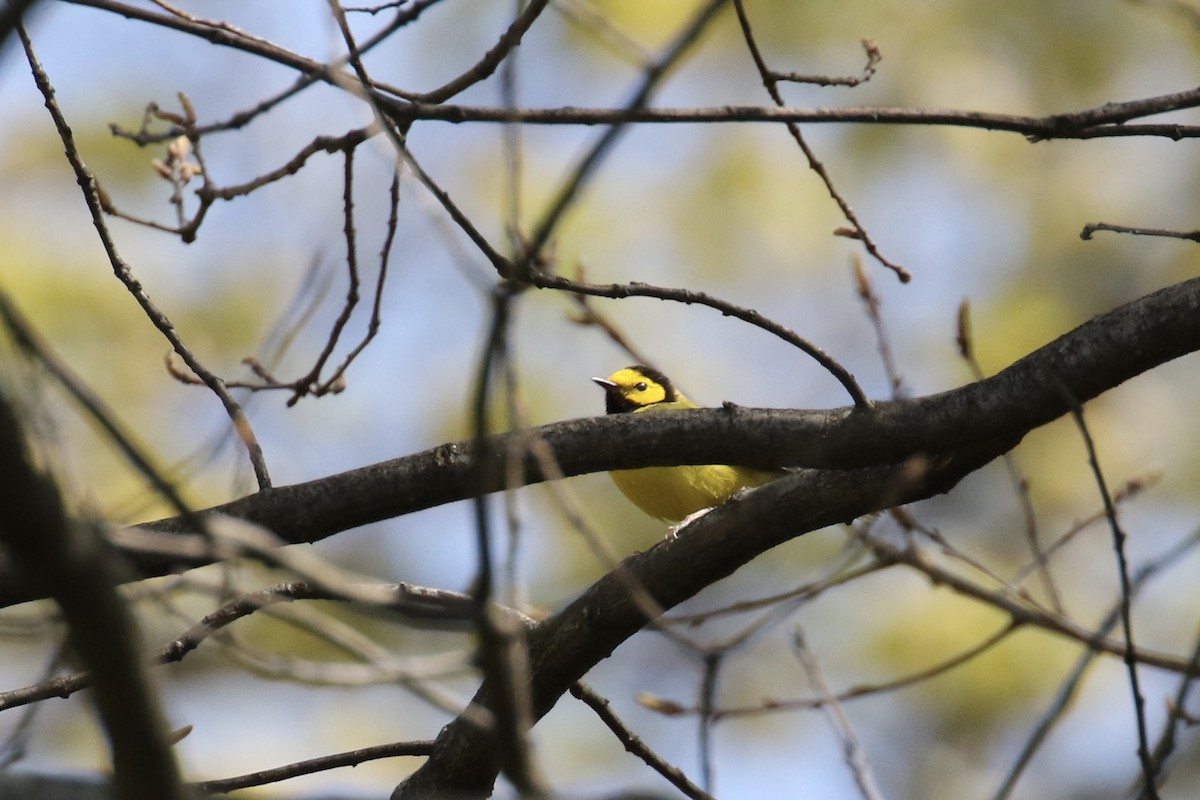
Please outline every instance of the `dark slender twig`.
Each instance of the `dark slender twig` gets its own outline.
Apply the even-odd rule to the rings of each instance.
[[[861,43],[867,58],[863,71],[858,75],[842,76],[833,76],[814,74],[799,74],[794,72],[784,73],[770,70],[769,74],[774,82],[785,82],[802,83],[820,86],[833,86],[854,87],[867,82],[873,77],[882,58],[882,54],[875,42],[869,39],[864,39]]]
[[[401,139],[396,137],[393,142],[406,165],[411,169],[419,181],[434,197],[452,219],[486,258],[501,277],[510,277],[513,273],[513,263],[498,251],[478,229],[465,213],[454,202],[447,191],[442,188],[424,169]]]
[[[1129,124],[1131,119],[1200,106],[1200,89],[1104,105],[1078,112],[1039,117],[939,109],[849,108],[808,109],[728,106],[703,109],[511,109],[457,106],[440,103],[410,103],[399,99],[404,92],[376,81],[372,85],[379,107],[395,120],[438,119],[453,122],[526,122],[532,124],[592,125],[625,122],[839,122],[843,123],[951,125],[1021,133],[1033,141],[1066,138],[1076,139],[1135,136],[1158,136],[1176,139],[1200,137],[1200,126],[1169,124]],[[335,69],[263,41],[246,39],[212,27],[111,0],[67,0],[74,4],[92,7],[188,33],[218,45],[242,50],[335,86],[348,83]],[[362,45],[362,51],[382,40],[397,28],[411,21],[437,0],[415,4],[389,26]]]
[[[579,325],[598,327],[609,340],[629,356],[631,363],[653,365],[654,361],[642,352],[608,315],[599,310],[590,301],[590,295],[571,292],[568,296],[578,310],[568,313],[568,319]],[[574,280],[581,283],[586,283],[581,265]]]
[[[333,85],[345,83],[345,75],[340,70],[340,65],[328,65],[308,58],[261,38],[248,35],[217,23],[170,14],[162,14],[118,0],[65,0],[71,4],[95,8],[113,13],[129,19],[134,19],[185,33],[218,46],[231,48],[289,68],[299,73]],[[400,15],[384,30],[371,39],[369,44],[378,44],[397,28],[411,21],[433,3],[427,1],[413,6],[411,15]],[[404,94],[399,88],[376,82],[373,88],[394,100]]]
[[[379,255],[379,266],[373,296],[371,315],[366,332],[358,344],[349,351],[341,363],[319,388],[336,388],[351,364],[376,336],[381,326],[383,293],[388,273],[388,266],[399,223],[400,183],[400,173],[396,170],[389,191],[389,214],[386,226],[386,236]]]
[[[346,246],[347,287],[346,296],[342,309],[335,321],[324,346],[307,376],[302,379],[305,387],[318,380],[318,376],[333,352],[360,299],[357,236],[354,219],[354,149],[347,149],[344,153],[343,182],[343,230]],[[294,405],[300,398],[302,389],[297,389],[297,393],[287,402],[289,406]]]
[[[849,371],[820,348],[778,323],[763,316],[759,312],[720,299],[703,292],[654,286],[640,282],[624,284],[590,284],[543,272],[537,272],[529,277],[529,282],[536,287],[557,289],[577,294],[609,298],[648,297],[708,307],[762,329],[793,345],[811,357],[835,377],[847,391],[858,410],[871,410],[872,403]]]
[[[373,760],[406,756],[427,756],[433,751],[433,741],[417,740],[378,745],[302,761],[284,766],[252,773],[236,777],[199,782],[193,785],[203,792],[222,794],[242,789],[275,783],[292,778],[344,767],[352,767]]]
[[[611,730],[627,751],[636,756],[661,775],[686,796],[695,800],[714,800],[713,796],[700,787],[690,781],[680,769],[669,764],[621,721],[612,710],[610,702],[596,693],[584,683],[578,681],[569,688],[572,695],[583,702],[597,714],[605,725]]]
[[[706,792],[713,793],[714,781],[714,763],[712,734],[715,723],[716,697],[721,668],[724,664],[725,651],[714,651],[705,654],[702,661],[703,671],[699,689],[699,712],[697,722],[698,750],[700,764],[701,784]]]
[[[316,83],[314,78],[303,76],[295,81],[292,86],[247,108],[235,113],[225,120],[204,124],[197,124],[185,130],[185,126],[171,125],[161,131],[150,131],[144,121],[138,131],[131,131],[116,123],[109,123],[109,130],[114,136],[132,141],[140,146],[168,141],[176,137],[188,133],[199,138],[215,132],[237,130]]]
[[[1111,529],[1119,576],[1121,593],[1120,617],[1125,646],[1125,663],[1127,668],[1135,714],[1138,744],[1137,754],[1141,765],[1148,800],[1158,800],[1156,784],[1156,765],[1150,752],[1145,713],[1145,700],[1141,688],[1134,651],[1134,639],[1131,608],[1133,591],[1125,548],[1126,535],[1118,519],[1116,509],[1100,466],[1094,443],[1084,417],[1082,405],[1073,397],[1065,386],[1060,384],[1061,389],[1072,404],[1071,413],[1085,445],[1091,469],[1103,501],[1106,515]]]
[[[1100,654],[1094,649],[1090,649],[1080,656],[1074,667],[1061,685],[1055,697],[1030,734],[991,800],[1005,800],[1010,797],[1025,769],[1052,730],[1065,716],[1085,676]],[[1200,542],[1200,529],[1174,545],[1142,567],[1132,579],[1132,591],[1135,595],[1162,570],[1179,564],[1183,556]],[[1118,600],[1106,617],[1096,627],[1096,633],[1107,636],[1120,621],[1123,598]],[[1181,688],[1195,682],[1196,662],[1181,680]],[[1159,749],[1155,748],[1155,756],[1160,769]],[[1194,658],[1200,654],[1198,650],[1193,653]]]
[[[301,74],[290,87],[246,109],[236,112],[225,120],[192,127],[190,133],[199,137],[215,132],[240,129],[271,109],[320,81],[335,83],[332,77],[335,73],[322,74],[300,69]],[[368,52],[403,27],[413,22],[428,8],[442,0],[413,0],[406,8],[399,10],[391,22],[359,44],[357,51],[360,55]],[[114,124],[110,126],[114,134],[128,138],[142,145],[168,140],[185,132],[182,128],[175,126],[162,133],[153,133],[144,129],[136,133],[131,133]],[[182,17],[187,21],[201,29],[214,26],[192,17]],[[152,23],[163,24],[165,18],[149,16],[140,18]],[[345,65],[346,61],[336,61],[329,67],[335,71]],[[196,27],[187,29],[189,33],[200,34]],[[386,91],[383,87],[376,85],[382,91]],[[288,65],[296,66],[294,62]]]
[[[1186,231],[1177,231],[1165,229],[1129,226],[1100,222],[1086,224],[1080,234],[1080,238],[1084,240],[1091,240],[1095,232],[1102,231],[1121,233],[1127,233],[1133,235],[1173,238],[1191,241],[1200,242],[1200,230]]]
[[[340,153],[347,155],[378,132],[374,125],[351,130],[339,136],[318,136],[298,151],[287,162],[276,168],[243,183],[221,188],[213,187],[202,190],[200,197],[202,202],[208,199],[231,200],[248,195],[264,186],[290,176],[298,174],[312,156],[322,152],[329,154]]]
[[[424,93],[398,93],[401,97],[415,102],[430,103],[439,103],[458,94],[492,75],[506,56],[520,44],[522,38],[551,0],[531,0],[524,10],[516,17],[497,42],[478,62],[465,72],[442,86]]]
[[[685,614],[672,614],[663,622],[673,626],[697,626],[709,621],[736,614],[744,614],[764,608],[774,607],[788,601],[809,601],[819,596],[829,589],[856,581],[869,574],[889,568],[891,565],[877,561],[871,561],[858,567],[849,569],[832,568],[827,576],[786,591],[766,596],[739,601],[710,610]]]
[[[195,193],[199,204],[190,219],[182,219],[182,196],[172,198],[180,212],[180,219],[177,225],[168,225],[127,213],[118,208],[106,193],[101,192],[100,199],[104,210],[109,214],[145,227],[179,236],[187,244],[196,240],[200,228],[213,204],[218,200],[230,201],[250,194],[267,185],[297,174],[314,154],[321,152],[350,154],[359,145],[377,132],[376,128],[370,126],[350,131],[340,136],[317,136],[284,164],[243,183],[222,187],[216,186],[202,160],[198,173],[203,179],[203,184]],[[202,137],[193,112],[184,95],[179,95],[188,110],[185,117],[161,110],[154,102],[147,110],[147,120],[167,120],[172,122],[172,130],[180,131],[175,138],[186,137],[195,149],[196,156],[200,160],[200,144]],[[114,134],[136,141],[146,138],[149,122],[145,120],[139,133],[133,134],[114,127]]]
[[[517,232],[521,230],[524,167],[522,126],[518,125],[504,127],[502,143],[505,175],[504,181],[503,216],[505,227],[514,243],[518,240]],[[501,104],[507,108],[517,108],[519,104],[519,49],[513,49],[501,65],[499,93]],[[522,13],[526,0],[514,0],[518,16]]]
[[[1195,686],[1197,677],[1200,673],[1200,636],[1197,636],[1191,656],[1189,673],[1181,678],[1174,697],[1168,703],[1168,713],[1161,733],[1152,753],[1153,772],[1157,783],[1161,783],[1165,778],[1164,770],[1167,759],[1175,749],[1180,722],[1186,722],[1190,725],[1195,724],[1195,718],[1188,715],[1185,710],[1188,698]],[[1143,783],[1138,794],[1138,800],[1150,800],[1153,791]]]
[[[310,581],[302,580],[283,583],[237,597],[209,613],[176,638],[162,647],[148,662],[154,666],[180,662],[210,638],[235,622],[274,605],[303,600],[341,600],[342,596]],[[391,610],[404,618],[434,622],[445,629],[452,629],[470,621],[473,615],[471,597],[461,593],[406,584],[385,587],[393,593],[392,601],[375,607]],[[68,697],[95,684],[91,672],[80,672],[61,676],[17,689],[0,692],[0,711],[27,705],[54,697]]]
[[[1089,527],[1106,518],[1102,505],[1098,511],[1078,519],[1065,531],[1041,550],[1047,561]],[[1113,495],[1114,503],[1119,506],[1131,500],[1156,483],[1160,477],[1159,473],[1153,472],[1146,476],[1140,476],[1128,479]],[[1039,564],[1035,561],[1025,565],[1014,573],[1011,580],[1016,584],[1023,583],[1031,574],[1039,569]]]
[[[877,539],[872,541],[872,546],[881,557],[912,567],[925,574],[939,586],[943,586],[965,597],[973,598],[1010,616],[1013,623],[1033,626],[1085,645],[1103,653],[1181,674],[1190,674],[1192,666],[1187,659],[1154,651],[1144,647],[1130,649],[1125,642],[1108,638],[1094,630],[1040,607],[1016,600],[1006,591],[989,589],[941,567],[914,549],[905,549]]]

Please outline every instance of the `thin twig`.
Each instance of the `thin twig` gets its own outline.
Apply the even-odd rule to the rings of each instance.
[[[690,781],[680,769],[668,763],[625,725],[612,710],[610,702],[596,693],[588,686],[580,681],[571,686],[570,691],[572,695],[586,704],[616,736],[626,750],[636,756],[661,775],[686,796],[695,800],[715,800],[712,795]]]
[[[1105,512],[1102,507],[1093,513],[1077,520],[1065,531],[1052,542],[1042,549],[1044,556],[1048,560],[1083,532],[1096,523],[1106,519]],[[1153,471],[1145,475],[1129,478],[1113,495],[1114,503],[1118,506],[1136,497],[1161,479],[1161,473]],[[1032,574],[1039,569],[1038,562],[1034,561],[1027,564],[1014,573],[1011,582],[1018,585],[1022,583]]]
[[[890,342],[881,312],[881,301],[875,290],[869,274],[863,267],[861,259],[854,255],[851,262],[857,293],[862,302],[875,334],[877,349],[890,386],[892,399],[903,399],[906,393],[903,384],[903,379],[896,366]]]
[[[1179,722],[1185,722],[1190,725],[1196,724],[1195,717],[1188,715],[1185,709],[1188,697],[1195,685],[1197,676],[1200,672],[1200,636],[1198,636],[1191,655],[1189,674],[1182,677],[1174,697],[1167,703],[1168,713],[1157,743],[1152,753],[1152,765],[1157,784],[1165,780],[1164,766],[1166,761],[1175,748]],[[1138,796],[1138,800],[1150,800],[1153,790],[1148,785],[1142,784]]]
[[[440,103],[460,93],[492,75],[502,62],[520,43],[522,38],[551,0],[530,0],[529,4],[517,16],[501,36],[496,45],[486,52],[480,60],[465,72],[440,87],[424,93],[396,93],[401,97],[414,102],[429,103]]]
[[[621,284],[589,284],[542,271],[534,271],[527,279],[536,288],[551,288],[578,294],[617,299],[632,297],[649,297],[692,305],[700,305],[719,311],[722,315],[736,318],[770,333],[799,349],[814,359],[844,387],[858,410],[869,411],[873,404],[848,370],[819,347],[800,336],[793,331],[753,310],[715,297],[704,292],[656,286],[640,282]]]
[[[1134,649],[1126,642],[1107,638],[1096,631],[1046,609],[1016,599],[1006,590],[994,591],[981,586],[935,564],[915,548],[897,546],[880,539],[872,539],[872,545],[881,559],[893,561],[915,567],[936,585],[943,586],[963,596],[973,598],[1009,615],[1014,623],[1034,626],[1119,658],[1181,674],[1188,674],[1192,668],[1188,660],[1141,647]]]
[[[769,73],[774,82],[783,82],[802,83],[820,86],[831,86],[854,87],[870,81],[875,74],[879,64],[882,59],[882,54],[876,43],[870,39],[864,39],[861,43],[867,59],[863,69],[859,75],[839,76],[833,76],[817,74],[801,74],[793,72],[786,73],[770,70]]]
[[[843,756],[861,796],[866,800],[882,800],[883,795],[878,786],[862,747],[840,703],[830,688],[817,659],[807,645],[801,628],[797,627],[792,638],[793,648],[810,682],[818,691],[830,723],[842,745]]]
[[[252,773],[236,777],[199,782],[193,785],[203,792],[223,794],[237,790],[274,783],[300,776],[313,774],[341,767],[353,767],[368,761],[405,756],[428,756],[433,750],[434,745],[432,741],[418,740],[379,745],[302,761],[284,766]]]
[[[1134,651],[1134,638],[1131,613],[1132,591],[1129,568],[1125,549],[1126,535],[1118,520],[1116,508],[1101,469],[1093,440],[1085,420],[1082,406],[1071,397],[1068,389],[1062,385],[1062,390],[1072,402],[1071,414],[1079,430],[1087,451],[1089,464],[1102,499],[1112,535],[1119,576],[1121,592],[1120,616],[1126,651],[1124,660],[1127,668],[1135,714],[1138,742],[1138,756],[1142,768],[1145,790],[1148,800],[1158,800],[1156,785],[1156,771],[1158,767],[1150,753],[1145,713],[1145,700],[1141,688]]]
[[[1065,716],[1088,670],[1099,654],[1096,650],[1090,649],[1081,655],[1073,669],[1061,685],[1054,699],[1028,737],[1024,746],[1005,776],[992,800],[1005,800],[1010,796],[1023,772],[1051,731]],[[1200,542],[1200,528],[1190,536],[1174,545],[1142,567],[1132,579],[1132,590],[1135,595],[1162,570],[1179,564],[1183,556]],[[1120,607],[1122,600],[1118,600],[1110,612],[1096,628],[1097,634],[1106,635],[1120,622]],[[1193,683],[1196,672],[1194,668],[1181,678],[1181,690]],[[1160,750],[1155,747],[1155,757],[1161,769]],[[1169,720],[1164,735],[1172,728]],[[1198,650],[1193,653],[1194,660],[1200,654]]]
[[[699,690],[697,730],[701,777],[702,785],[707,792],[712,792],[714,783],[714,762],[712,737],[717,703],[716,698],[721,668],[724,663],[725,651],[715,651],[705,654],[703,661],[703,672]]]
[[[116,276],[135,299],[153,325],[160,331],[187,365],[221,401],[247,451],[260,489],[270,488],[271,481],[261,447],[240,405],[232,396],[222,380],[203,365],[183,342],[171,321],[151,300],[129,266],[119,254],[106,222],[96,181],[76,147],[73,134],[55,98],[55,92],[33,49],[32,43],[23,31],[19,31],[34,78],[56,127],[91,214],[92,220]]]
[[[568,320],[582,326],[594,326],[600,329],[609,340],[630,357],[632,363],[653,365],[654,361],[642,352],[608,315],[599,310],[590,300],[590,295],[572,293],[567,296],[575,304],[576,312],[568,312]],[[579,265],[576,274],[576,281],[585,282],[583,266]]]
[[[1134,235],[1172,238],[1200,242],[1200,230],[1186,231],[1176,231],[1167,229],[1138,227],[1099,222],[1086,224],[1079,237],[1084,240],[1091,240],[1095,232],[1104,231],[1130,234]]]
[[[1003,642],[1020,627],[1020,623],[1011,621],[978,642],[947,658],[920,670],[883,682],[857,685],[836,694],[812,698],[778,699],[769,699],[754,705],[721,707],[713,710],[711,716],[714,721],[801,710],[813,710],[821,708],[831,701],[842,703],[863,698],[875,697],[925,683],[970,662]],[[702,714],[704,710],[697,706],[691,707],[666,700],[646,705],[650,708],[672,716],[678,715]]]

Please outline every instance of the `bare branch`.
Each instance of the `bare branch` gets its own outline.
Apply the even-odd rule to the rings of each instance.
[[[195,786],[205,792],[223,794],[241,789],[275,783],[292,778],[344,767],[353,767],[372,760],[409,756],[427,756],[433,751],[433,741],[407,741],[373,746],[298,762],[289,765],[247,774],[238,777],[198,782]]]
[[[1115,504],[1110,493],[1100,465],[1092,436],[1085,420],[1082,405],[1071,396],[1069,388],[1062,387],[1068,401],[1072,403],[1071,413],[1083,439],[1087,451],[1088,461],[1104,504],[1105,512],[1112,534],[1118,569],[1121,593],[1120,616],[1125,645],[1125,659],[1134,707],[1138,742],[1138,754],[1143,773],[1144,789],[1149,800],[1158,800],[1156,774],[1156,766],[1150,751],[1145,714],[1145,701],[1134,655],[1134,640],[1131,609],[1133,591],[1126,551],[1126,535],[1118,519]]]
[[[570,691],[573,696],[582,701],[597,714],[606,726],[611,730],[628,752],[632,753],[665,778],[686,796],[695,800],[713,800],[712,795],[690,781],[680,769],[669,764],[656,753],[639,737],[625,726],[612,710],[609,701],[595,693],[592,689],[582,682],[577,682],[571,686]]]
[[[65,147],[67,157],[74,171],[101,242],[116,276],[126,287],[155,327],[160,331],[188,366],[220,400],[247,450],[260,489],[270,488],[271,482],[261,447],[242,408],[229,392],[223,381],[204,366],[183,342],[170,320],[151,300],[129,266],[119,254],[104,218],[100,192],[94,177],[84,162],[74,142],[74,137],[56,101],[53,89],[33,50],[32,43],[22,31],[21,38],[36,82]]]

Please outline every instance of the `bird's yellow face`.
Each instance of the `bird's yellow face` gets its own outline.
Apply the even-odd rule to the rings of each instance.
[[[659,403],[673,403],[680,397],[668,378],[656,369],[643,365],[635,365],[615,372],[607,378],[593,378],[592,380],[604,388],[606,397],[606,414],[634,412]]]

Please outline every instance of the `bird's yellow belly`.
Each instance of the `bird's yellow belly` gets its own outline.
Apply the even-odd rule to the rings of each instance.
[[[668,521],[678,521],[699,510],[721,504],[741,488],[760,485],[775,478],[778,474],[723,465],[686,465],[670,467],[655,467],[610,472],[612,479],[625,496],[647,514]]]

